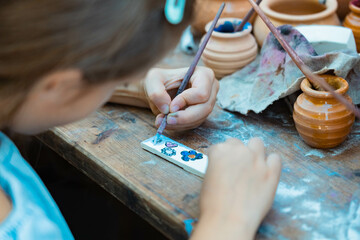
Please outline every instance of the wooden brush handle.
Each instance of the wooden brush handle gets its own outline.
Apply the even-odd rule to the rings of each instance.
[[[233,31],[235,32],[242,31],[244,26],[245,26],[245,25],[249,20],[253,14],[254,13],[254,9],[252,7],[243,19],[241,23],[239,24],[241,25],[236,26],[235,30]],[[255,3],[257,3],[258,6],[262,1],[263,0],[259,0]]]

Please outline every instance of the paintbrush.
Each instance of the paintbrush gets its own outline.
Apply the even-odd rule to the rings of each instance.
[[[235,32],[242,31],[244,26],[245,26],[245,25],[249,20],[253,14],[254,13],[254,9],[252,7],[250,10],[243,19],[241,23],[237,26],[236,27],[234,31]],[[263,1],[261,0],[259,0],[255,3],[258,5]]]
[[[213,21],[198,50],[195,56],[193,61],[184,77],[180,86],[176,94],[176,96],[182,93],[185,89],[188,84],[191,77],[194,72],[196,67],[205,48],[217,23],[223,10],[225,6],[225,3],[222,3],[218,11],[216,16]],[[167,121],[167,114],[166,114],[163,119],[158,129],[153,142],[156,144],[158,143],[159,139],[166,127]]]
[[[337,100],[343,104],[359,118],[360,118],[360,112],[358,108],[339,94],[322,78],[314,74],[305,64],[302,60],[297,54],[285,40],[278,30],[271,22],[258,5],[252,0],[248,0],[254,9],[270,30],[277,39],[281,45],[289,55],[293,61],[302,72],[312,85],[317,89],[319,89],[319,86],[325,90],[330,92]]]

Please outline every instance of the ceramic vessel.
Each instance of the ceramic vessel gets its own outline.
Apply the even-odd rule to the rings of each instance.
[[[214,70],[215,75],[218,79],[224,76],[232,73],[243,67],[251,62],[257,57],[258,49],[255,38],[251,35],[252,27],[248,22],[245,26],[243,31],[239,32],[226,33],[214,31],[202,55],[202,60],[206,66]],[[218,20],[218,24],[222,24],[226,21],[236,21],[240,22],[242,19],[232,18],[222,18]],[[206,26],[206,31],[208,31],[212,22],[209,22]]]
[[[323,25],[340,25],[340,22],[336,14],[336,12],[338,5],[336,0],[327,0],[325,5],[318,2],[320,1],[308,0],[297,1],[291,0],[264,0],[260,5],[265,14],[266,14],[274,25],[277,26],[288,24],[295,26],[300,25],[310,25],[314,24]],[[256,17],[254,25],[254,34],[259,44],[261,45],[270,31],[269,30],[260,17]]]
[[[193,18],[192,25],[191,23],[193,34],[201,36],[206,32],[204,30],[207,23],[215,18],[217,12],[221,4],[224,2],[227,3],[221,17],[225,18],[232,17],[239,18],[243,18],[246,14],[251,8],[251,6],[248,0],[224,0],[226,1],[220,0],[196,0],[194,8]],[[254,17],[249,20],[249,22],[253,23]]]
[[[355,39],[357,47],[357,51],[360,52],[360,0],[350,1],[349,7],[351,11],[351,13],[349,13],[345,19],[344,24],[344,26],[350,28],[353,32]]]
[[[342,20],[343,20],[350,11],[349,8],[348,4],[349,5],[350,0],[337,0],[338,4],[337,14],[341,21]]]
[[[355,119],[355,115],[337,100],[328,92],[314,90],[308,80],[304,79],[301,84],[301,88],[303,92],[297,99],[294,108],[293,116],[297,131],[306,143],[311,146],[317,148],[332,148],[342,143],[346,138],[350,131]],[[348,89],[348,83],[342,78],[330,75],[321,75],[336,91],[338,93],[342,95],[351,103],[351,98],[346,93]]]

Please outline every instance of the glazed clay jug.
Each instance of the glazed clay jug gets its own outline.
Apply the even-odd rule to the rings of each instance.
[[[348,14],[344,22],[344,26],[350,28],[353,32],[355,39],[357,47],[357,51],[360,52],[360,2],[359,0],[355,0],[350,2],[349,7],[351,11],[352,12]]]
[[[303,92],[297,99],[294,108],[293,118],[298,132],[305,142],[309,145],[316,148],[332,148],[342,143],[350,132],[355,119],[354,114],[350,111],[327,91],[319,91],[312,88],[310,82],[305,78],[300,85]],[[342,78],[330,75],[321,75],[336,91],[338,93],[342,95],[350,102],[352,102],[351,98],[346,93],[348,89],[348,83]]]
[[[336,0],[326,0],[326,4],[322,4],[315,0],[263,0],[260,6],[264,12],[269,18],[276,27],[282,25],[289,24],[293,26],[302,25],[310,25],[314,24],[323,25],[340,25],[340,22],[336,14],[337,7],[338,5]],[[254,33],[255,37],[260,45],[262,45],[269,32],[270,32],[260,17],[256,17],[254,24]]]
[[[258,49],[255,38],[251,35],[252,27],[250,23],[248,23],[244,26],[244,30],[240,32],[234,32],[228,33],[214,31],[202,55],[202,60],[206,66],[212,69],[218,79],[226,75],[233,73],[251,62],[257,57]],[[240,23],[242,19],[230,18],[220,18],[218,24],[220,25],[227,21]],[[212,22],[209,22],[206,26],[206,31],[208,31]]]
[[[225,9],[223,11],[221,17],[226,18],[230,17],[239,18],[243,18],[246,14],[251,8],[251,6],[248,0],[224,0],[226,1],[218,0],[196,0],[193,15],[193,20],[191,25],[194,34],[200,36],[205,33],[205,26],[208,22],[213,20],[216,15],[221,4],[224,2],[226,3]],[[253,17],[250,21],[252,23],[253,21]]]

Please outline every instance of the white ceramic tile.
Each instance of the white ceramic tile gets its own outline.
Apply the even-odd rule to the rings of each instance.
[[[206,155],[196,151],[190,148],[167,137],[162,135],[158,144],[154,145],[153,141],[154,137],[150,138],[146,140],[141,143],[142,148],[163,158],[194,174],[203,177],[206,171],[208,163],[208,158]]]

